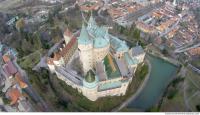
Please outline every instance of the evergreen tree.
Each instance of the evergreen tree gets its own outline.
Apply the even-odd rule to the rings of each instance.
[[[34,45],[36,49],[40,49],[42,46],[41,40],[38,32],[36,34],[35,32],[34,39]]]

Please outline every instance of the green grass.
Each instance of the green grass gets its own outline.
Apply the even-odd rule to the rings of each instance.
[[[188,100],[189,106],[191,109],[191,111],[198,111],[196,106],[200,104],[199,100],[200,98],[199,99],[200,95],[200,86],[199,82],[200,84],[200,79],[199,74],[196,73],[189,69],[188,70],[186,76],[186,81],[185,81],[187,86],[185,91],[186,95],[186,99],[190,99]]]
[[[200,98],[200,92],[196,92],[198,93],[194,95],[196,96],[191,97],[189,101],[189,105],[193,112],[194,111],[198,111],[196,107],[196,106],[200,104],[200,100],[199,102]]]
[[[107,55],[104,59],[104,61],[105,69],[109,80],[110,79],[120,77],[120,74],[118,66],[116,64],[115,60],[111,57],[113,60],[114,65],[116,69],[116,71],[113,71],[111,66],[109,62],[108,56]]]
[[[141,79],[142,80],[143,80],[148,72],[148,65],[145,65],[145,63],[142,67],[141,65],[139,66],[138,66],[137,70],[135,74],[135,75]]]
[[[33,68],[38,62],[39,64],[40,58],[40,52],[38,51],[35,52],[27,56],[25,56],[25,57],[18,60],[19,65],[24,69],[31,68]]]
[[[199,67],[200,69],[200,60],[194,60],[190,63],[192,63],[192,65],[196,66],[194,67]]]

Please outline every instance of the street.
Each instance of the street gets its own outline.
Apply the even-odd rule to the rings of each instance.
[[[27,73],[18,65],[16,61],[17,60],[16,58],[13,62],[18,69],[18,70],[21,74],[23,78],[23,79],[28,85],[28,87],[24,89],[26,93],[34,99],[37,103],[41,103],[42,107],[43,105],[43,110],[47,112],[51,111],[48,107],[44,100],[36,93],[32,87],[31,83],[29,82]]]

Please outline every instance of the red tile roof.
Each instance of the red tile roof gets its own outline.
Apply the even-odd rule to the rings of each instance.
[[[6,63],[11,60],[10,59],[9,55],[3,55],[3,57],[2,57],[4,62]]]
[[[15,75],[15,78],[21,88],[25,88],[29,86],[22,80],[21,75],[18,71]]]
[[[66,53],[67,55],[67,53],[77,41],[76,37],[72,37],[72,38],[68,44],[63,48],[62,47],[62,51],[56,52],[57,53],[54,52],[53,60],[58,60],[62,57],[60,56],[64,56]]]
[[[14,88],[13,88],[9,90],[8,93],[9,96],[11,100],[11,104],[10,102],[11,105],[16,104],[19,98],[20,96],[21,98],[21,94],[18,89]]]

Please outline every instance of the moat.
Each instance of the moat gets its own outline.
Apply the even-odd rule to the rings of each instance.
[[[167,86],[175,75],[176,75],[177,70],[177,66],[174,65],[160,58],[156,57],[152,55],[146,55],[146,58],[150,61],[151,65],[151,70],[149,78],[147,82],[144,87],[134,100],[132,100],[128,106],[128,108],[132,108],[142,110],[146,110],[150,108],[158,102],[165,90]]]

